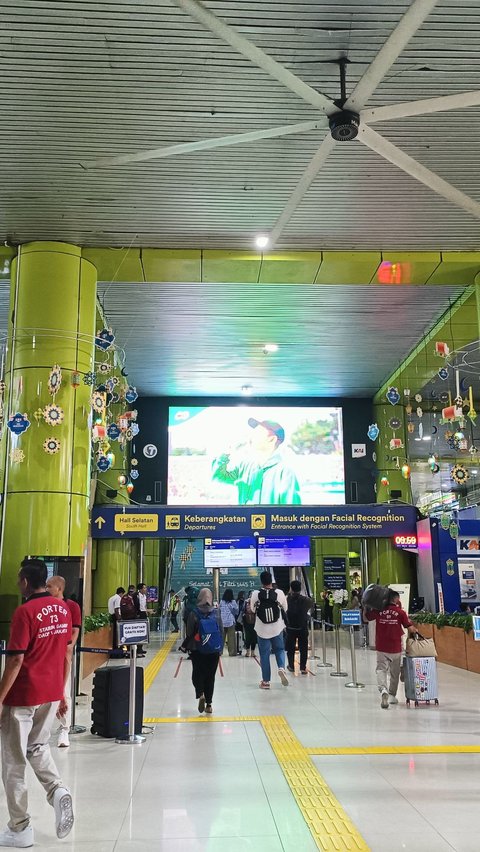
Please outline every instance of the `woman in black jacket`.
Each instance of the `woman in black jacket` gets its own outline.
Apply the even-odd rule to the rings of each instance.
[[[189,612],[186,627],[186,634],[183,646],[189,653],[192,664],[192,681],[198,701],[198,709],[200,713],[212,714],[212,703],[216,673],[222,648],[221,639],[223,631],[219,610],[213,606],[213,599],[211,590],[203,587],[198,594],[196,610]],[[200,641],[200,626],[201,616],[214,618],[218,625],[220,647],[219,650],[206,653],[198,650]]]

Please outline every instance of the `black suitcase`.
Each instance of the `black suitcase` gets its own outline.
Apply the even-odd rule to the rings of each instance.
[[[236,644],[236,654],[241,656],[242,652],[242,631],[236,630],[235,634]]]
[[[91,718],[92,722],[91,733],[107,738],[124,737],[128,736],[128,721],[130,670],[129,666],[115,666],[98,669],[95,673],[93,681],[92,704]],[[144,671],[143,667],[136,667],[136,687],[135,734],[141,734],[143,722],[144,688]]]

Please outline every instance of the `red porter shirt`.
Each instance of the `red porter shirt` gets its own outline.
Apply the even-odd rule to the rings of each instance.
[[[70,611],[72,622],[72,628],[76,628],[81,629],[82,621],[81,612],[79,604],[75,601],[68,599],[63,602],[68,606]]]
[[[33,595],[23,604],[16,609],[13,615],[7,651],[10,654],[24,653],[24,659],[17,678],[4,700],[4,704],[10,706],[35,706],[60,700],[64,694],[64,662],[68,645],[71,641],[72,619],[66,602],[55,599],[47,592]]]
[[[401,653],[402,649],[401,643],[403,632],[403,627],[412,626],[405,611],[400,607],[392,604],[382,611],[370,611],[366,613],[366,617],[370,621],[376,620],[376,635],[375,640],[376,650],[385,653]]]

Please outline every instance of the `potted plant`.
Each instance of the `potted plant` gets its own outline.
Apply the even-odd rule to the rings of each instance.
[[[113,627],[109,613],[100,613],[87,616],[85,616],[83,624],[84,631],[82,640],[84,647],[111,649],[113,644]],[[83,662],[82,676],[84,679],[110,658],[110,654],[88,653],[82,654],[82,664]]]

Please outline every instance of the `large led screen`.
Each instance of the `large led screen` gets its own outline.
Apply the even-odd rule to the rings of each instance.
[[[341,408],[327,407],[269,407],[234,405],[199,407],[169,407],[168,505],[292,505],[341,504],[345,502],[345,483]]]

